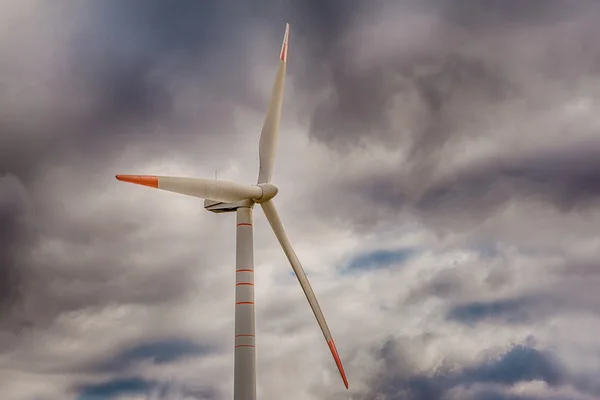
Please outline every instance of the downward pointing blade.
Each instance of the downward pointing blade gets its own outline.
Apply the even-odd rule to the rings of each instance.
[[[289,24],[286,24],[286,28],[280,54],[280,58],[279,65],[271,96],[261,134],[259,148],[259,172],[258,183],[269,183],[271,179],[277,144],[279,125],[283,98],[288,49],[289,29]]]
[[[262,190],[259,186],[239,184],[232,182],[219,180],[196,178],[173,177],[161,176],[127,175],[117,175],[116,178],[121,181],[138,184],[168,191],[200,198],[224,202],[231,202],[249,198],[258,199],[262,196]]]
[[[303,290],[315,316],[328,344],[346,388],[348,388],[348,382],[339,356],[332,337],[318,302],[306,275],[290,243],[273,201],[269,200],[261,204],[263,210],[290,263]]]

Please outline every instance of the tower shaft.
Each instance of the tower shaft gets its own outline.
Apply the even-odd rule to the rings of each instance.
[[[236,211],[237,220],[236,235],[236,276],[235,299],[235,325],[234,358],[234,400],[256,400],[256,364],[255,339],[254,278],[253,235],[253,209],[250,205],[238,207]]]

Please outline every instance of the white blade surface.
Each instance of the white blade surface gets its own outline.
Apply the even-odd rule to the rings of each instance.
[[[200,198],[224,202],[231,202],[249,198],[258,199],[262,196],[262,190],[259,186],[240,184],[232,182],[219,180],[198,178],[173,177],[159,176],[125,175],[116,175],[117,179],[123,181],[142,185],[168,191]]]
[[[289,29],[289,24],[286,24],[286,28],[281,49],[279,65],[271,96],[261,134],[259,148],[259,172],[258,183],[269,183],[271,179],[275,157],[283,98],[288,49]]]
[[[345,385],[348,389],[348,382],[340,359],[338,354],[331,334],[312,288],[304,271],[290,243],[273,201],[269,200],[261,204],[263,210],[266,216],[289,261],[302,288],[328,344]]]

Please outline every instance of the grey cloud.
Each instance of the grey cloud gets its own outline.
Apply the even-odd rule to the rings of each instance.
[[[543,351],[524,345],[518,345],[498,357],[476,365],[470,366],[446,365],[428,374],[416,373],[412,371],[411,362],[402,351],[402,340],[388,341],[381,349],[383,358],[385,362],[385,369],[382,375],[375,377],[371,392],[365,395],[365,399],[375,399],[384,397],[391,400],[396,399],[418,400],[422,399],[435,400],[444,398],[456,388],[467,388],[477,385],[479,392],[487,392],[486,396],[476,398],[525,399],[530,397],[516,397],[502,391],[494,390],[494,386],[502,385],[505,389],[519,382],[543,381],[552,387],[557,387],[573,379],[551,353]]]
[[[7,293],[11,294],[11,309],[2,315],[1,324],[13,331],[23,324],[40,328],[47,327],[61,313],[116,304],[140,304],[153,305],[179,301],[189,294],[194,287],[190,279],[192,271],[185,267],[192,264],[189,257],[193,257],[195,262],[203,262],[189,253],[174,256],[169,260],[144,260],[143,256],[149,244],[140,242],[140,234],[145,227],[141,222],[123,221],[119,215],[104,215],[98,220],[93,216],[75,214],[75,210],[69,207],[64,208],[52,203],[52,197],[46,197],[45,203],[34,197],[32,204],[20,214],[3,207],[1,211],[11,215],[12,224],[2,226],[12,230],[2,240],[2,244],[7,246],[7,251],[3,256],[11,256],[3,267],[13,283]],[[73,195],[66,191],[65,196]]]
[[[306,97],[314,105],[310,120],[310,136],[341,153],[366,146],[382,147],[403,155],[392,167],[389,162],[373,160],[359,176],[337,176],[337,185],[324,188],[316,201],[323,205],[323,197],[345,198],[343,207],[323,208],[323,215],[330,214],[349,219],[362,226],[367,221],[379,221],[390,211],[403,220],[410,213],[433,227],[440,223],[454,229],[461,223],[482,223],[512,200],[541,200],[552,204],[562,212],[594,206],[597,199],[598,146],[594,142],[596,127],[594,120],[561,115],[566,105],[584,97],[597,98],[594,82],[598,79],[600,47],[590,38],[597,37],[599,9],[595,3],[583,2],[574,7],[563,1],[522,3],[513,1],[475,6],[469,1],[432,1],[418,6],[409,2],[383,6],[383,13],[401,10],[398,31],[413,17],[426,33],[423,37],[407,36],[408,45],[396,37],[397,45],[389,44],[385,55],[374,55],[366,60],[358,59],[365,47],[378,45],[375,38],[343,40],[343,28],[337,37],[339,48],[323,60],[315,76],[321,76],[320,84],[328,88],[328,96]],[[460,168],[447,165],[475,153],[479,143],[495,143],[495,153],[478,161],[464,162]],[[390,26],[369,27],[383,43]],[[374,203],[385,207],[385,211],[366,207]],[[348,24],[347,30],[357,30],[359,25]]]
[[[431,297],[441,298],[446,300],[458,297],[463,293],[467,291],[469,286],[469,279],[459,274],[455,269],[451,269],[434,274],[431,278],[427,279],[424,283],[410,292],[405,301],[406,304],[415,304],[423,301]]]
[[[476,29],[474,28],[487,29],[490,24],[506,26],[506,24],[519,26],[525,23],[554,23],[568,18],[594,2],[588,1],[583,1],[576,4],[563,0],[536,0],[525,3],[513,0],[506,1],[494,0],[486,2],[484,6],[476,0],[432,0],[423,2],[429,6],[440,7],[444,15],[450,20],[467,28]]]
[[[478,325],[491,326],[502,326],[511,325],[536,330],[550,319],[568,317],[575,314],[596,315],[600,305],[593,289],[598,285],[598,264],[595,260],[567,258],[560,267],[548,267],[543,271],[550,282],[561,282],[558,284],[520,281],[521,287],[517,290],[512,289],[517,279],[513,272],[506,271],[512,261],[502,267],[504,283],[500,287],[487,279],[482,283],[459,274],[460,268],[441,271],[410,292],[404,304],[410,305],[425,301],[431,297],[442,298],[447,306],[446,319],[452,322],[457,322],[475,329]],[[490,277],[494,273],[496,266],[490,269]],[[509,290],[508,294],[498,295]]]
[[[461,392],[461,399],[468,400],[516,400],[566,400],[568,397],[552,396],[545,395],[543,396],[534,396],[522,394],[506,393],[500,389],[484,388],[485,389],[476,388],[466,392],[468,393]]]
[[[204,133],[209,138],[217,133],[231,136],[231,102],[247,101],[255,96],[244,73],[248,55],[240,44],[231,41],[237,38],[230,33],[245,29],[243,10],[237,7],[237,12],[226,12],[227,6],[184,1],[175,7],[162,1],[121,3],[109,1],[101,3],[86,2],[71,8],[68,2],[57,3],[48,11],[43,5],[38,9],[44,24],[35,24],[36,13],[23,18],[22,25],[32,27],[27,36],[16,35],[0,48],[8,62],[0,66],[2,83],[9,88],[0,97],[0,111],[4,116],[1,126],[0,171],[11,172],[30,183],[41,168],[68,160],[75,163],[78,155],[83,155],[90,166],[100,158],[106,162],[123,149],[144,142],[151,156],[160,148],[182,144]],[[211,93],[211,102],[200,99],[194,104],[188,104],[185,98],[197,92]],[[39,55],[20,51],[21,47],[38,51]],[[228,71],[232,79],[215,79]],[[37,65],[29,75],[31,64]]]
[[[529,156],[487,162],[482,165],[474,165],[468,170],[449,180],[435,184],[424,193],[416,206],[426,212],[430,212],[445,205],[478,208],[488,203],[493,206],[505,201],[511,196],[534,196],[547,199],[561,209],[569,210],[579,206],[594,206],[600,194],[600,163],[598,162],[600,149],[593,147],[566,149],[559,151],[534,154]]]
[[[26,217],[27,205],[27,194],[21,182],[13,175],[0,176],[0,315],[7,311],[13,304],[18,295],[19,285],[21,278],[19,259],[24,246],[29,241]]]
[[[357,223],[368,219],[374,225],[386,215],[402,216],[406,213],[439,230],[472,228],[493,217],[512,202],[535,201],[547,204],[560,213],[594,211],[600,198],[600,163],[600,148],[595,141],[583,144],[564,146],[560,149],[531,151],[517,155],[502,155],[471,163],[451,173],[447,172],[440,176],[429,176],[426,180],[422,175],[407,173],[402,164],[365,172],[362,176],[344,178],[336,188],[339,197],[340,190],[348,204],[334,210],[327,208],[322,212],[330,212],[336,215],[344,215]],[[321,196],[335,196],[330,187],[325,187]],[[362,213],[354,212],[358,207]]]
[[[596,314],[600,304],[595,296],[593,288],[598,284],[598,262],[587,258],[565,257],[558,266],[541,266],[547,280],[543,283],[526,280],[512,266],[517,260],[509,259],[489,263],[483,257],[474,262],[480,270],[477,277],[473,277],[472,270],[459,265],[455,267],[434,272],[429,278],[409,292],[404,304],[414,305],[434,297],[444,301],[447,308],[446,319],[473,327],[479,324],[490,324],[498,326],[515,325],[534,329],[550,318],[572,315],[574,313]]]
[[[473,112],[472,106],[478,103],[488,104],[501,101],[511,89],[511,83],[481,60],[460,54],[445,53],[441,51],[434,54],[416,54],[380,65],[376,65],[365,71],[356,72],[344,63],[332,72],[332,81],[337,88],[332,96],[316,108],[311,124],[311,134],[326,143],[357,145],[363,140],[397,148],[411,141],[413,158],[428,155],[454,135],[461,135],[459,126],[462,120],[471,119]],[[400,117],[404,119],[401,123],[404,129],[398,129],[397,122]],[[409,116],[403,108],[416,111]]]
[[[320,140],[333,145],[355,144],[361,137],[388,145],[399,146],[404,143],[402,136],[409,135],[415,138],[414,152],[424,147],[422,155],[426,155],[454,135],[461,135],[477,115],[504,101],[521,97],[527,94],[521,86],[520,66],[506,63],[512,56],[510,48],[499,47],[495,36],[518,39],[519,33],[508,32],[506,23],[517,24],[521,29],[535,22],[544,23],[550,33],[554,33],[551,20],[544,18],[545,13],[551,13],[564,19],[581,17],[581,12],[589,12],[590,3],[581,3],[579,8],[563,1],[522,3],[516,1],[494,2],[481,6],[468,1],[442,1],[414,2],[408,1],[397,3],[379,2],[375,10],[400,11],[400,24],[414,16],[426,15],[423,23],[432,30],[431,36],[419,38],[406,50],[400,42],[394,52],[379,60],[372,60],[369,69],[356,67],[355,52],[370,43],[342,41],[352,28],[355,20],[347,16],[352,11],[359,11],[360,7],[344,7],[327,27],[321,47],[329,44],[327,53],[320,55],[316,71],[325,70],[320,74],[314,74],[312,78],[319,77],[332,85],[332,94],[316,104],[311,122],[311,135]],[[581,41],[593,34],[584,27],[579,32],[571,33],[573,41]],[[556,45],[551,51],[558,53],[554,58],[569,57],[567,50]],[[542,69],[528,73],[544,73],[544,69],[553,68],[557,60],[547,59]],[[405,119],[400,130],[394,120]],[[408,107],[418,112],[408,114],[402,109]],[[589,59],[589,55],[580,61],[570,60],[571,65]],[[544,50],[552,43],[548,41],[542,44]],[[478,25],[478,30],[470,30],[469,25]],[[373,16],[373,10],[364,10],[365,14]],[[599,53],[597,48],[587,50]]]

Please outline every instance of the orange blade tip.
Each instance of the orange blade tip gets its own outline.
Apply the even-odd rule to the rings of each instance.
[[[132,183],[146,186],[154,188],[158,188],[158,176],[130,175],[116,175],[116,180]]]
[[[339,371],[346,388],[347,390],[349,387],[346,375],[338,353],[335,345],[333,339],[328,342],[328,345]]]
[[[280,60],[286,63],[287,63],[288,44],[289,40],[289,23],[286,23],[286,27],[285,31],[281,50],[280,55]]]

